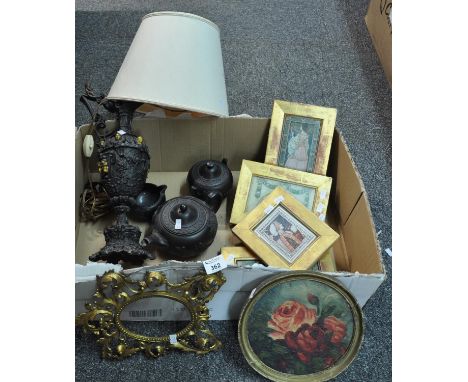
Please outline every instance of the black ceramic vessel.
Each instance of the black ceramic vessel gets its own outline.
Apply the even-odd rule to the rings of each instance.
[[[155,258],[139,244],[141,232],[138,228],[129,224],[127,217],[131,206],[135,205],[135,199],[144,188],[149,168],[150,158],[147,145],[143,143],[143,138],[134,134],[132,130],[133,113],[140,104],[133,102],[123,102],[103,101],[103,96],[97,97],[87,94],[80,99],[86,106],[92,115],[97,129],[98,169],[101,175],[101,182],[110,198],[110,203],[117,216],[116,222],[104,230],[106,245],[98,252],[88,257],[92,262],[101,260],[111,263],[117,263],[121,261],[137,264],[141,264],[146,259]],[[90,108],[89,100],[99,102],[108,110],[117,114],[117,127],[113,133],[100,134],[100,130],[106,129],[104,119]]]
[[[188,259],[198,255],[211,245],[215,237],[218,225],[215,213],[211,209],[205,202],[196,198],[188,196],[174,198],[168,201],[157,210],[153,216],[152,223],[152,234],[143,239],[142,245],[151,247],[154,246],[169,257],[184,259]]]
[[[166,202],[165,191],[168,187],[165,185],[156,186],[155,184],[149,183],[145,183],[145,184],[141,192],[137,195],[135,199],[135,203],[131,209],[131,217],[140,220],[150,222],[154,213],[160,205]]]
[[[204,201],[216,212],[219,208],[223,200],[232,188],[233,184],[233,179],[232,174],[227,165],[227,160],[223,159],[222,161],[210,160],[203,160],[196,163],[192,166],[188,173],[187,179],[190,189],[190,193],[194,196]]]

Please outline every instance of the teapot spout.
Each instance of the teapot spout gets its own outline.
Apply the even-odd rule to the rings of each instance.
[[[144,247],[148,247],[165,248],[169,247],[169,245],[166,239],[157,232],[152,232],[151,234],[143,239],[141,245]]]

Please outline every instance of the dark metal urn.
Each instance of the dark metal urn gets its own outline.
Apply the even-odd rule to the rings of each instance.
[[[132,125],[133,113],[140,104],[134,102],[106,101],[102,103],[103,97],[94,97],[87,95],[80,98],[92,114],[97,128],[98,140],[97,144],[98,154],[98,170],[101,175],[101,182],[110,197],[110,202],[117,217],[115,223],[104,230],[106,245],[98,252],[88,257],[92,261],[102,260],[110,263],[127,262],[135,264],[142,264],[145,259],[155,258],[139,244],[141,233],[140,229],[128,223],[127,215],[134,204],[138,194],[143,190],[149,169],[150,159],[148,149],[141,136],[136,136],[132,131]],[[100,134],[99,130],[105,130],[105,123],[101,116],[93,112],[87,100],[100,101],[106,109],[117,114],[117,127],[112,133]]]
[[[187,181],[189,185],[191,194],[196,197],[204,201],[211,207],[214,212],[217,212],[223,200],[232,188],[233,184],[233,177],[231,172],[227,165],[227,160],[223,159],[222,161],[212,160],[203,160],[195,163],[190,169],[187,176]]]

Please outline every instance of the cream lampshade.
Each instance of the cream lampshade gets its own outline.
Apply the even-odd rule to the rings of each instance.
[[[215,24],[208,20],[192,14],[176,12],[156,12],[144,16],[140,26],[129,49],[118,74],[108,94],[107,99],[133,101],[156,105],[171,109],[186,110],[199,113],[217,116],[228,116],[228,108],[219,29]]]

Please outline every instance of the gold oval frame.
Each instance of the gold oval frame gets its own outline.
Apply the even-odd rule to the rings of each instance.
[[[363,321],[361,309],[353,296],[344,287],[339,284],[332,278],[319,273],[308,271],[289,271],[272,277],[261,283],[254,291],[252,295],[244,306],[239,319],[238,330],[238,339],[244,356],[251,367],[257,372],[263,376],[273,381],[282,382],[322,382],[334,378],[348,367],[357,355],[363,339]],[[263,363],[256,355],[250,345],[248,337],[248,332],[246,322],[252,309],[257,301],[262,297],[264,293],[276,285],[286,281],[298,280],[299,279],[311,280],[320,282],[332,288],[339,293],[346,301],[349,305],[355,325],[352,340],[345,355],[339,359],[337,363],[332,367],[313,374],[296,375],[279,372]]]
[[[209,310],[206,304],[210,301],[226,280],[221,272],[209,275],[203,272],[184,279],[182,283],[170,283],[163,272],[147,271],[141,280],[136,280],[126,275],[112,271],[108,271],[101,276],[96,277],[97,289],[91,302],[85,304],[86,312],[78,315],[75,321],[76,325],[82,325],[85,332],[90,332],[98,337],[97,343],[102,345],[101,357],[109,359],[121,359],[142,351],[149,357],[158,357],[173,349],[201,354],[205,354],[221,347],[221,343],[212,333],[206,325],[209,318]],[[190,315],[190,323],[182,329],[171,335],[159,336],[148,336],[137,333],[129,329],[122,323],[121,316],[124,309],[136,301],[152,297],[165,298],[181,303],[188,311]]]

